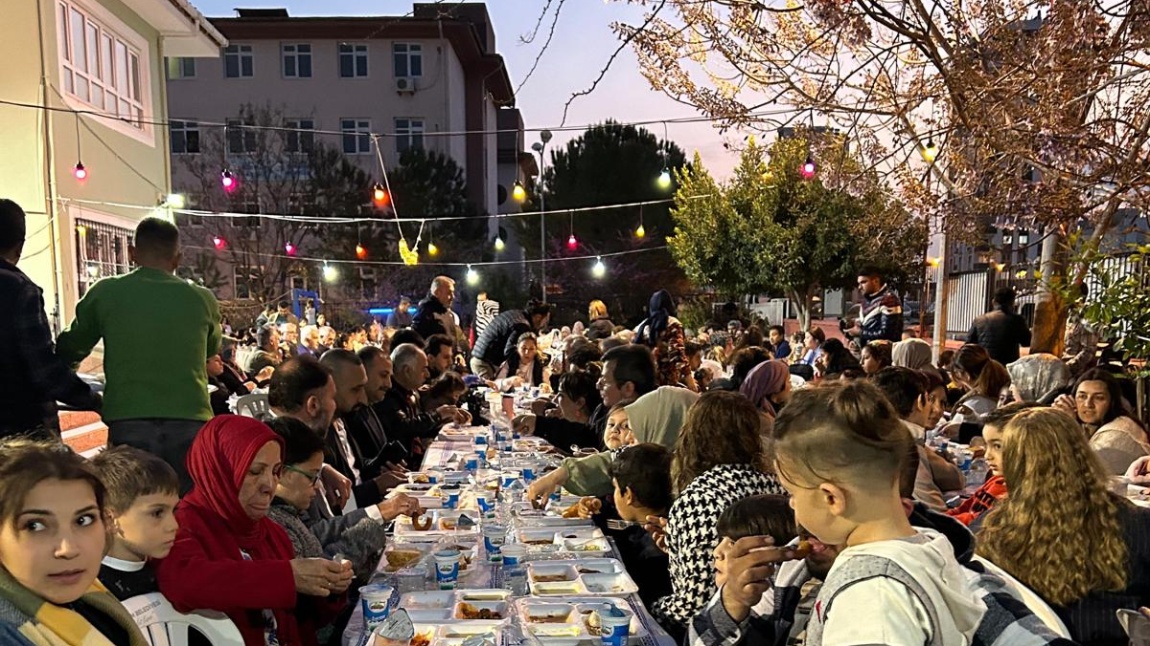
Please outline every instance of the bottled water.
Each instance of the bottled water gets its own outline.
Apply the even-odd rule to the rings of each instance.
[[[986,461],[982,458],[973,459],[966,477],[967,485],[982,485],[985,481],[988,475],[989,467]]]

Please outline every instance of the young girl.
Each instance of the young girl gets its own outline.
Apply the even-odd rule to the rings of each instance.
[[[625,405],[619,404],[612,408],[608,414],[607,422],[604,430],[603,443],[608,450],[615,450],[631,444],[635,439],[630,427],[627,411]]]
[[[954,583],[965,580],[963,570],[955,559],[953,545],[939,532],[911,527],[900,494],[900,477],[914,448],[914,440],[891,404],[874,385],[860,379],[797,392],[775,422],[775,466],[780,481],[791,495],[797,522],[823,544],[843,547],[820,589],[807,628],[807,644],[814,646],[838,644],[913,644],[970,645],[987,608],[975,593]]]
[[[105,523],[105,489],[91,465],[63,444],[16,439],[0,445],[0,642],[6,645],[38,646],[42,644],[146,646],[146,641],[127,612],[97,580],[108,539]]]

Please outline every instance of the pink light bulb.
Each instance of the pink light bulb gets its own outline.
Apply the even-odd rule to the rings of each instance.
[[[213,244],[217,250],[221,250],[226,247],[226,243],[224,239],[218,236],[213,236]]]
[[[573,250],[577,248],[578,244],[577,239],[573,233],[569,237],[567,241],[567,245],[569,249]]]
[[[221,182],[223,189],[227,192],[233,191],[236,187],[236,181],[232,173],[225,169],[221,174]]]
[[[73,169],[73,176],[79,181],[83,181],[87,179],[88,173],[85,167],[81,162],[77,162]]]
[[[285,251],[288,255],[293,256],[296,254],[296,247],[290,242],[285,243]]]

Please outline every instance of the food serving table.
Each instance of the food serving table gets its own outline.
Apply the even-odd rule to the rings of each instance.
[[[425,453],[421,472],[409,474],[409,483],[393,490],[418,497],[432,525],[429,530],[419,530],[410,518],[400,516],[389,531],[388,544],[372,582],[393,586],[392,611],[406,609],[416,627],[414,646],[459,646],[466,637],[485,634],[498,646],[598,646],[601,641],[588,617],[594,608],[613,606],[633,612],[629,646],[673,646],[674,641],[653,619],[635,592],[635,584],[622,566],[615,544],[588,520],[562,517],[561,512],[579,499],[565,495],[549,503],[547,511],[537,510],[525,498],[526,480],[557,464],[558,458],[543,439],[512,437],[509,431],[475,427],[462,429],[446,428]],[[484,542],[484,527],[506,527],[506,545],[519,544],[526,548],[526,590],[504,590],[504,565],[490,561]],[[462,548],[466,565],[455,591],[438,589],[431,553],[446,546]],[[362,604],[357,604],[343,636],[343,646],[375,646],[364,622]],[[498,619],[462,619],[484,609],[496,614]],[[454,497],[452,509],[443,508]]]

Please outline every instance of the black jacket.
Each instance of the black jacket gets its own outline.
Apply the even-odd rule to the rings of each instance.
[[[569,421],[561,418],[537,417],[534,435],[548,442],[566,452],[572,444],[582,448],[595,448],[601,450],[605,449],[602,438],[606,425],[609,409],[601,403],[592,413],[587,424]]]
[[[903,318],[901,301],[898,296],[889,285],[884,285],[879,291],[872,295],[864,295],[859,322],[861,330],[861,340],[864,344],[874,340],[888,340],[893,343],[900,341],[903,330]]]
[[[428,439],[436,437],[443,424],[435,413],[422,412],[417,394],[406,389],[394,382],[392,387],[383,400],[375,404],[373,408],[381,421],[389,439],[397,441],[410,453],[409,467],[413,469],[418,468],[417,460],[421,460],[421,452],[414,442],[418,439]]]
[[[472,355],[493,366],[498,367],[507,362],[510,374],[514,374],[519,366],[517,343],[520,335],[532,331],[531,324],[522,310],[510,310],[495,317],[476,341]]]
[[[1024,318],[1015,312],[1002,309],[996,306],[995,310],[976,318],[968,335],[967,342],[979,345],[986,349],[991,358],[1004,365],[1017,361],[1020,356],[1020,346],[1029,346],[1031,342],[1031,333]]]
[[[610,319],[606,318],[598,318],[591,321],[587,327],[585,335],[589,340],[599,340],[611,337],[614,329],[614,325]]]
[[[412,319],[412,328],[425,339],[436,334],[448,334],[448,329],[438,317],[448,313],[447,308],[437,299],[433,296],[429,295],[420,302]]]
[[[353,481],[352,491],[358,508],[363,508],[377,504],[383,500],[383,495],[387,492],[381,491],[365,469],[373,456],[365,456],[348,432],[348,440],[360,477],[357,483],[349,461],[340,444],[334,424],[325,437],[325,463],[329,464],[341,474]],[[332,510],[338,514],[339,510]]]

